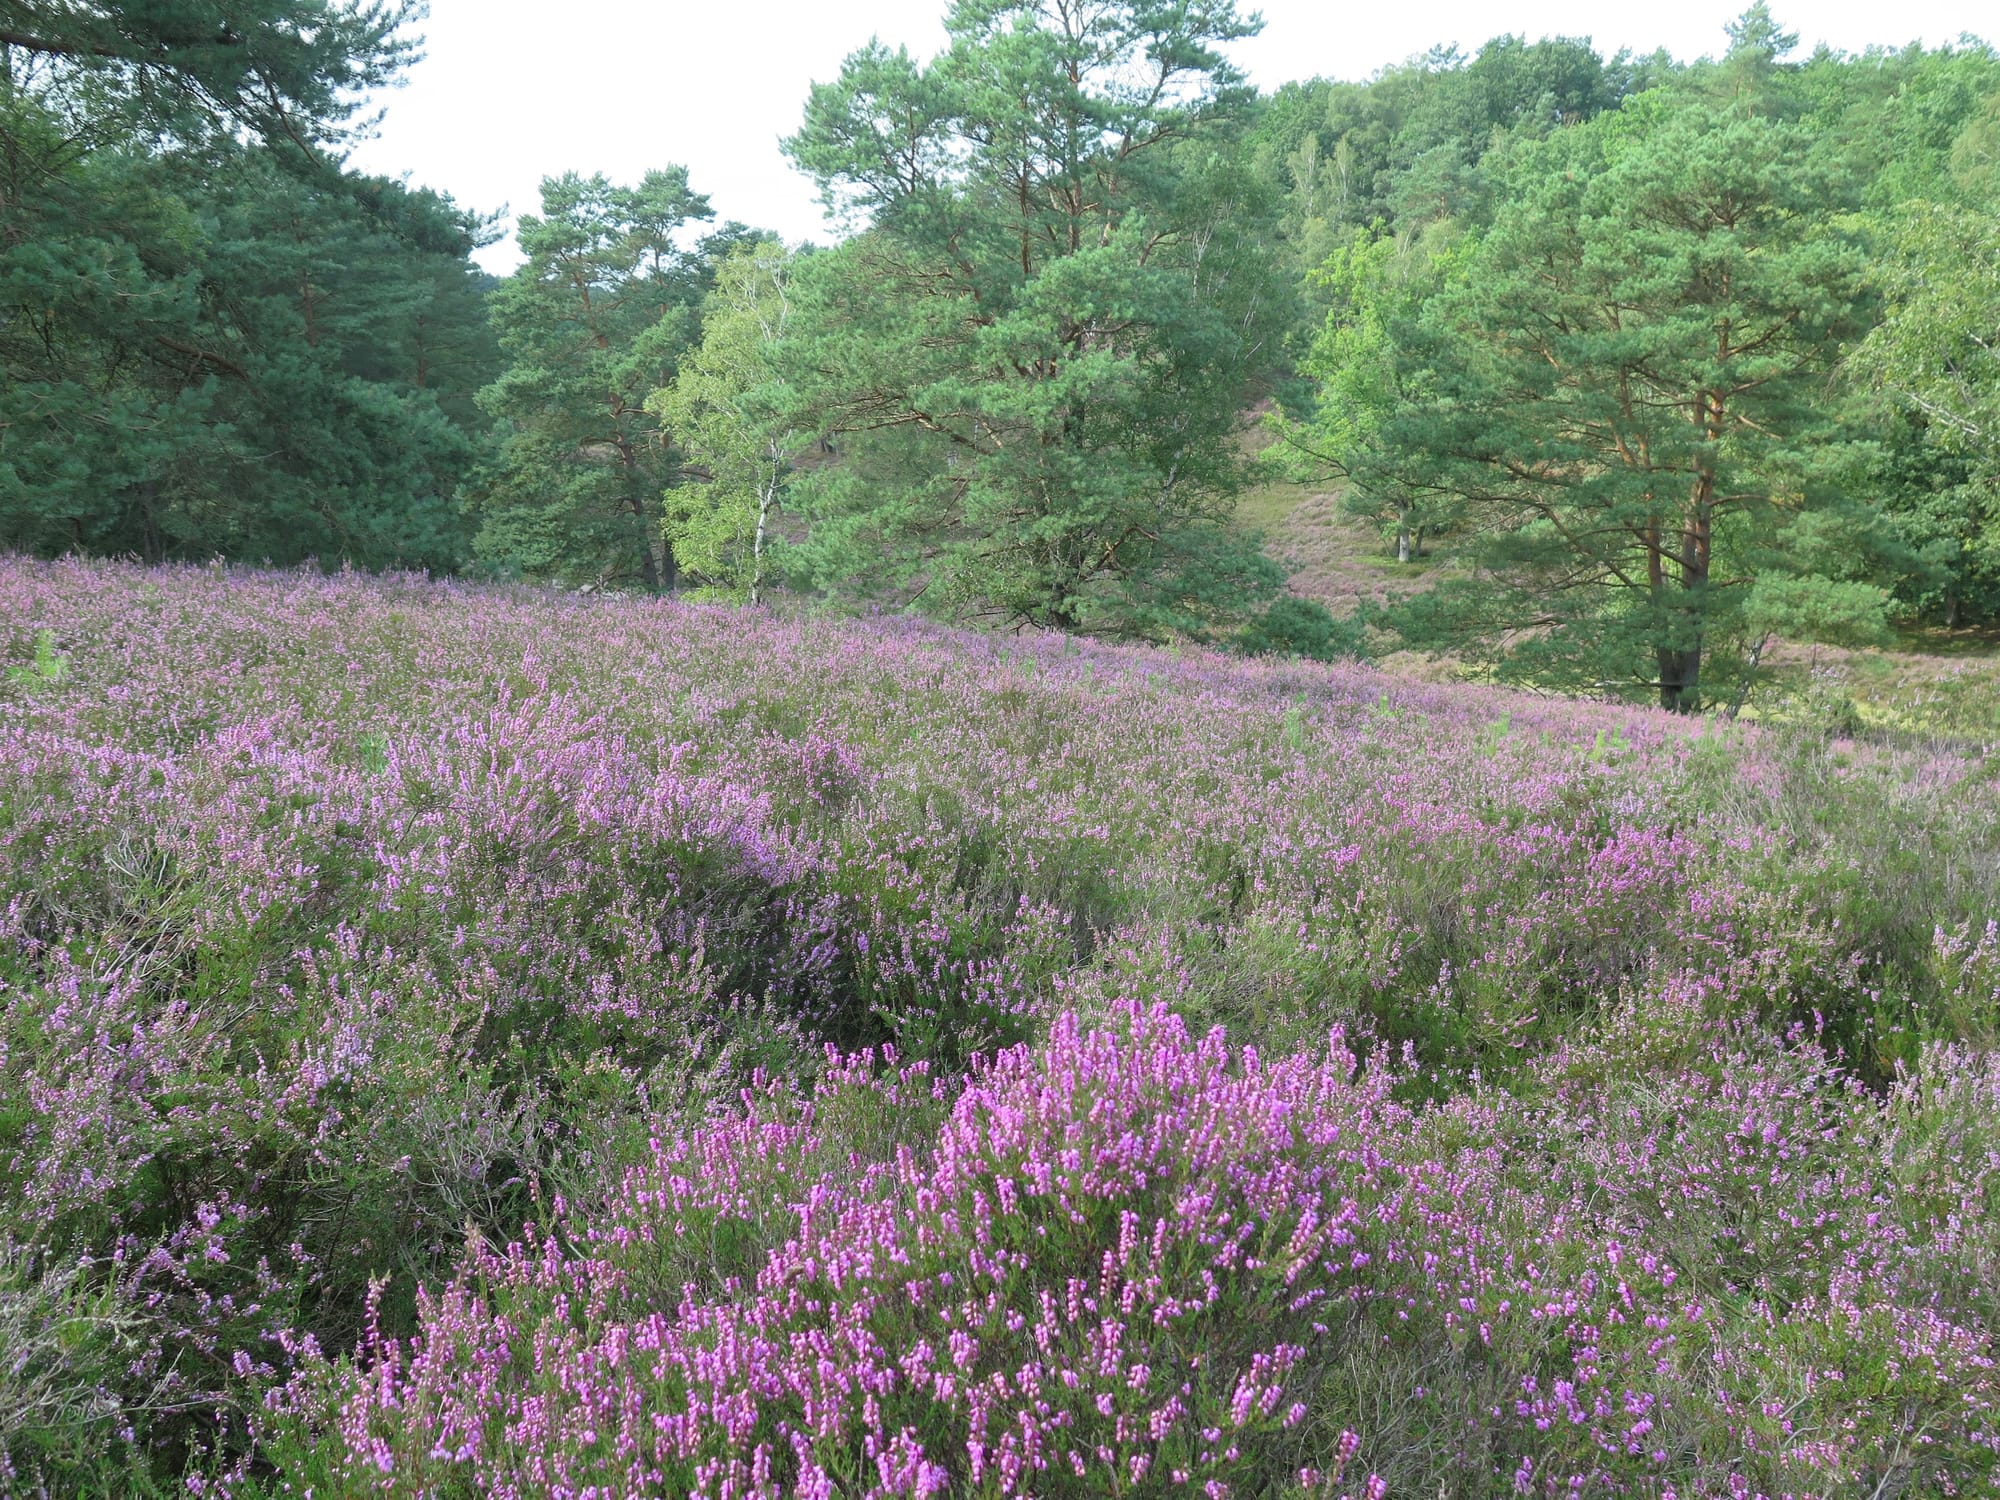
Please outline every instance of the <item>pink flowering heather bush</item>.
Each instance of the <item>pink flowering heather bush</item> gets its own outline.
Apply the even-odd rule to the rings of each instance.
[[[0,1495],[224,1488],[236,1494],[1316,1493],[1945,1494],[1991,1486],[1994,1329],[2000,805],[1980,746],[1789,742],[1632,711],[1208,655],[389,580],[0,561],[0,658],[62,663],[0,680]]]
[[[1579,1086],[1613,1054],[1555,1059],[1547,1105],[1473,1096],[1413,1109],[1341,1047],[1272,1061],[1137,1005],[1100,1031],[1058,1018],[1045,1045],[1013,1048],[972,1074],[949,1105],[927,1069],[841,1060],[811,1102],[783,1087],[747,1095],[743,1110],[651,1150],[597,1206],[552,1205],[551,1228],[498,1248],[472,1243],[452,1281],[423,1296],[420,1337],[402,1344],[371,1330],[359,1361],[330,1364],[308,1345],[300,1375],[273,1396],[263,1429],[282,1493],[580,1495],[1276,1494],[1730,1494],[1941,1493],[1990,1483],[2000,1462],[2000,1384],[1990,1339],[1994,1242],[1977,1201],[1955,1201],[1942,1221],[1893,1185],[1897,1131],[1809,1045],[1764,1043],[1669,1001],[1687,1045],[1644,1089]],[[1940,1055],[1926,1085],[1968,1096],[1919,1115],[1931,1140],[2000,1106],[1990,1069]],[[912,1113],[926,1122],[927,1146],[876,1138],[869,1122]],[[1992,1191],[1992,1155],[1952,1173],[1958,1194]]]

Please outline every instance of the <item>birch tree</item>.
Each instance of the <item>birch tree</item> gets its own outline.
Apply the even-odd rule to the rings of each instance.
[[[756,604],[764,602],[774,519],[794,459],[812,436],[794,414],[790,393],[777,371],[775,356],[792,318],[793,257],[781,243],[769,240],[738,248],[719,268],[716,287],[705,305],[700,343],[683,359],[677,376],[646,403],[684,457],[687,482],[666,492],[664,532],[682,570],[700,581],[698,593]]]

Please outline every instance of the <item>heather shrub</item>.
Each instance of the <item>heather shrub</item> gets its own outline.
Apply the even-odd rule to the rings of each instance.
[[[1871,1139],[1877,1173],[1905,1233],[1921,1253],[1914,1266],[1929,1305],[1954,1322],[1991,1329],[2000,1315],[2000,1060],[1992,1052],[1933,1042],[1891,1092],[1877,1135]]]
[[[644,1491],[573,1378],[638,1329],[664,1353],[616,1365],[617,1398],[679,1423],[658,1484],[789,1485],[818,1465],[844,1490],[970,1479],[975,1436],[986,1481],[1047,1492],[1221,1484],[1238,1493],[1411,1489],[1793,1494],[1978,1488],[1993,1324],[1991,1081],[2000,803],[1977,747],[1855,744],[1320,666],[681,606],[367,578],[1,562],[0,762],[0,1218],[6,1326],[58,1329],[0,1368],[11,1487],[81,1495],[217,1479],[417,1492],[528,1472],[528,1418],[591,1423],[534,1440],[577,1481]],[[1077,1373],[1099,1334],[1069,1311],[1072,1282],[1148,1320],[1147,1376]],[[1123,1122],[1104,1168],[1067,1210],[1027,1170]],[[971,1278],[992,1317],[938,1323]],[[401,1467],[383,1476],[340,1434],[390,1445]],[[979,1341],[972,1385],[948,1356],[950,1330]]]
[[[2000,1465],[1988,1323],[1943,1312],[1925,1292],[1938,1267],[1867,1174],[1882,1116],[1809,1044],[1711,1027],[1686,1067],[1579,1112],[1587,1093],[1556,1087],[1545,1106],[1485,1093],[1413,1110],[1339,1046],[1274,1062],[1186,1028],[1158,1006],[1089,1032],[1065,1016],[1043,1046],[1006,1051],[953,1094],[923,1067],[842,1059],[810,1100],[781,1085],[747,1096],[742,1111],[665,1143],[594,1211],[559,1205],[556,1234],[470,1248],[455,1280],[424,1301],[421,1337],[402,1345],[372,1334],[361,1363],[308,1359],[263,1420],[285,1493],[549,1492],[795,1494],[1283,1492],[1294,1487],[1456,1494],[1618,1492],[1817,1494],[1978,1486]],[[886,1141],[863,1122],[914,1116],[935,1128]],[[1992,1191],[1994,1160],[1960,1163],[1958,1190]]]
[[[55,1473],[79,1487],[109,1493],[146,1483],[146,1468],[135,1446],[135,1416],[143,1420],[158,1399],[157,1388],[134,1393],[125,1366],[148,1363],[150,1329],[142,1315],[82,1264],[51,1263],[44,1254],[19,1245],[0,1244],[0,1425],[10,1438],[0,1449],[0,1494],[27,1491]]]
[[[964,1485],[1004,1493],[1083,1493],[1292,1482],[1304,1405],[1279,1403],[1331,1303],[1327,1269],[1335,1259],[1367,1263],[1368,1221],[1384,1187],[1360,1146],[1341,1147],[1365,1114],[1400,1111],[1343,1056],[1270,1065],[1230,1053],[1218,1032],[1200,1041],[1158,1008],[1128,1011],[1116,1032],[1059,1020],[1045,1048],[1012,1050],[976,1073],[946,1110],[925,1066],[874,1073],[859,1058],[840,1062],[810,1105],[778,1093],[755,1097],[744,1115],[656,1151],[596,1216],[565,1221],[576,1258],[543,1240],[475,1251],[451,1289],[427,1305],[423,1340],[406,1351],[378,1343],[367,1377],[312,1361],[277,1405],[271,1451],[320,1494],[431,1486],[468,1473],[479,1487],[568,1487],[621,1472],[619,1491],[928,1493]],[[850,1121],[929,1112],[940,1127],[930,1140],[831,1162],[821,1108]],[[451,1375],[480,1349],[538,1372],[527,1391],[469,1390]],[[685,1275],[677,1314],[661,1320],[675,1275]],[[734,1252],[690,1268],[690,1245]]]

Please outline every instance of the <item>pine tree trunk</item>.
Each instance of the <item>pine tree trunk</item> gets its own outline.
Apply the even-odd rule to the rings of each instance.
[[[1678,653],[1661,648],[1656,650],[1658,678],[1659,705],[1663,710],[1677,711],[1680,700],[1680,665]]]
[[[1659,701],[1661,708],[1672,712],[1691,713],[1698,711],[1700,704],[1700,687],[1699,683],[1701,648],[1695,647],[1681,650],[1658,649],[1656,655],[1659,671]]]
[[[1659,684],[1659,703],[1662,708],[1673,712],[1694,713],[1701,708],[1701,671],[1704,652],[1699,617],[1694,617],[1692,628],[1693,645],[1679,647],[1657,646],[1655,650]]]
[[[149,564],[157,566],[165,561],[165,545],[159,522],[158,510],[159,486],[157,481],[149,479],[138,485],[139,512],[142,531],[144,560]]]
[[[1684,623],[1679,645],[1659,648],[1661,706],[1671,711],[1692,714],[1701,709],[1700,680],[1705,624],[1702,613],[1712,560],[1716,481],[1710,447],[1698,460],[1693,489],[1681,528],[1675,610]],[[1709,444],[1719,442],[1725,415],[1722,397],[1704,393],[1696,404],[1696,417]]]

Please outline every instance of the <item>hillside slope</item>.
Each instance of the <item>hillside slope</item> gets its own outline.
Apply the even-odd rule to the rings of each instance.
[[[1750,720],[1773,720],[1847,732],[1873,731],[1984,740],[2000,733],[2000,654],[1990,632],[1913,630],[1893,649],[1854,649],[1799,642],[1774,642],[1762,660],[1768,678],[1750,697],[1744,712]],[[1433,539],[1421,558],[1399,565],[1374,528],[1343,513],[1339,492],[1285,483],[1265,483],[1244,494],[1236,523],[1263,536],[1266,554],[1289,572],[1288,591],[1322,604],[1342,618],[1364,605],[1380,607],[1433,585],[1452,568],[1453,538]],[[1377,666],[1396,677],[1447,682],[1464,674],[1454,661],[1396,650],[1393,638],[1378,640]]]
[[[238,1494],[1154,1494],[1829,1493],[1975,1490],[1993,1478],[1996,1333],[2000,794],[1984,761],[1710,728],[1661,715],[1310,665],[460,585],[0,560],[0,1334],[0,1488],[103,1495],[196,1472]]]

